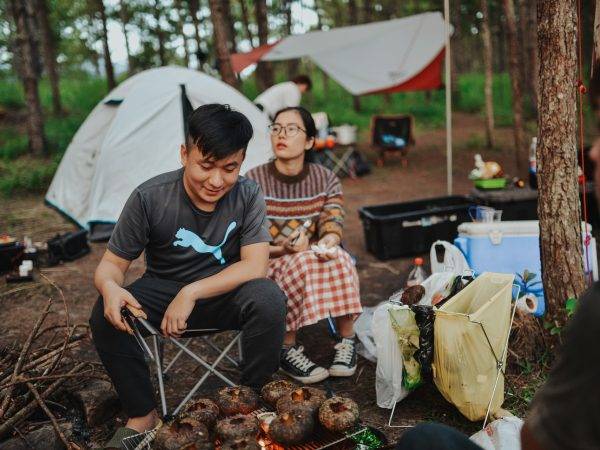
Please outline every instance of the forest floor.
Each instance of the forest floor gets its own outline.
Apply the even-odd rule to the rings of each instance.
[[[356,256],[363,306],[376,305],[402,286],[412,263],[410,258],[381,262],[366,251],[362,226],[357,211],[362,206],[405,201],[445,195],[446,189],[445,131],[440,129],[420,133],[416,137],[417,145],[408,156],[408,167],[403,168],[399,159],[392,158],[381,168],[373,165],[371,174],[363,178],[343,180],[347,215],[344,243],[349,251]],[[502,164],[506,173],[512,173],[512,132],[510,128],[497,129],[496,134],[498,149],[490,152],[470,143],[482,141],[483,120],[477,115],[456,114],[454,126],[455,151],[454,156],[454,190],[456,194],[467,194],[472,186],[466,177],[473,165],[473,155],[481,151],[486,159],[496,160]],[[25,234],[37,241],[44,241],[57,233],[72,230],[73,226],[61,216],[45,206],[41,195],[26,195],[3,199],[0,211],[0,230],[22,238]],[[36,319],[42,305],[52,293],[52,288],[38,280],[15,292],[16,286],[0,281],[0,307],[4,311],[0,328],[0,344],[8,344],[17,340],[24,340]],[[44,274],[61,287],[68,300],[72,323],[86,323],[97,294],[92,282],[94,270],[105,249],[105,243],[91,244],[91,254],[74,262],[43,270]],[[482,424],[469,422],[450,404],[446,401],[432,384],[426,384],[411,394],[397,406],[394,424],[410,426],[423,421],[435,420],[454,426],[472,435]],[[332,379],[325,382],[336,393],[350,396],[358,402],[363,422],[382,430],[391,441],[396,440],[406,428],[387,428],[389,411],[377,407],[375,397],[375,364],[361,358],[356,376],[346,379]],[[320,323],[301,330],[299,338],[315,361],[326,366],[330,363],[333,353],[333,342],[324,323]],[[196,366],[185,359],[172,376],[168,386],[169,402],[172,406],[199,376]],[[530,369],[514,376],[522,390],[518,397],[524,401],[511,402],[513,411],[520,415],[532,393],[530,385],[537,383],[536,372]],[[105,439],[123,417],[118,418],[92,431],[92,443],[98,443]],[[78,357],[96,361],[97,357],[89,341],[83,345]],[[138,258],[127,276],[130,281],[141,275],[144,269],[143,261]],[[221,384],[213,378],[198,394],[210,397]],[[366,145],[360,145],[361,149],[373,164],[376,154]],[[60,321],[60,315],[56,314],[48,320]],[[527,390],[527,396],[520,396]]]

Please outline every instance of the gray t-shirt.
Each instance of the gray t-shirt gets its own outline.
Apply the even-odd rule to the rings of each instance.
[[[271,240],[266,221],[266,205],[259,187],[254,181],[241,177],[233,187],[218,203],[213,213],[202,211],[195,207],[183,187],[183,169],[159,175],[145,182],[135,189],[125,204],[108,244],[108,249],[115,254],[128,260],[135,260],[145,249],[146,274],[150,276],[189,283],[216,274],[228,266],[240,260],[240,249],[244,246]]]

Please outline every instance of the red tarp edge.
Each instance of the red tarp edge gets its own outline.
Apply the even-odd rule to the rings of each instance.
[[[279,41],[271,44],[267,44],[256,48],[249,52],[245,53],[236,53],[231,55],[231,62],[234,72],[239,73],[249,66],[257,63],[261,58],[263,56],[270,51],[273,47],[279,43]]]

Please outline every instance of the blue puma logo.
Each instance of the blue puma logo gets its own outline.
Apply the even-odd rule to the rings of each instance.
[[[235,221],[234,221],[229,224],[223,240],[218,246],[213,246],[206,243],[195,233],[184,228],[180,228],[175,235],[177,239],[173,244],[174,246],[191,247],[199,253],[211,253],[221,264],[225,264],[225,260],[222,254],[221,248],[225,243],[229,235],[237,225]]]

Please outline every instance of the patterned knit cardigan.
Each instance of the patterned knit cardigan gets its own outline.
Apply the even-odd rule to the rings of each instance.
[[[257,167],[246,173],[246,177],[255,180],[261,187],[266,200],[269,229],[275,243],[280,242],[287,237],[307,220],[311,220],[311,225],[308,229],[309,240],[313,242],[329,233],[336,233],[341,239],[344,219],[343,198],[340,180],[332,171],[318,164],[305,163],[302,173],[295,176],[287,176],[278,172],[273,161]]]

